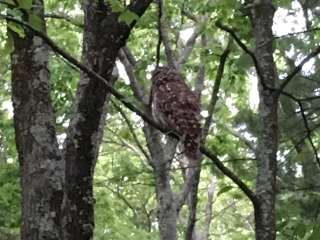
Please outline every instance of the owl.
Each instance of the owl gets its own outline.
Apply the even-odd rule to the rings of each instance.
[[[200,105],[198,97],[194,94],[184,81],[182,76],[176,69],[166,66],[162,67],[157,67],[152,74],[152,85],[150,99],[153,118],[166,129],[175,131],[180,135],[184,148],[184,152],[187,158],[195,161],[199,155],[199,150],[201,135],[200,112]]]

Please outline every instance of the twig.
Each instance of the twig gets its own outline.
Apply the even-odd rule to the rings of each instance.
[[[148,100],[146,96],[145,92],[143,88],[138,82],[135,75],[134,70],[134,69],[126,54],[124,49],[121,49],[118,54],[118,56],[120,60],[124,66],[130,82],[130,85],[132,89],[134,96],[145,105],[149,104],[148,103]]]
[[[163,43],[165,48],[165,52],[169,66],[171,66],[177,69],[178,67],[174,52],[173,52],[168,34],[168,28],[166,20],[165,9],[164,11],[165,5],[163,2],[165,0],[159,0],[159,3],[161,3],[161,13],[160,24],[159,28],[161,36],[161,39]]]
[[[187,41],[184,48],[183,49],[180,54],[180,56],[178,60],[178,64],[181,65],[182,65],[186,62],[189,57],[191,53],[195,43],[197,39],[201,32],[199,28],[197,26],[194,31],[190,37]]]
[[[121,107],[117,105],[114,101],[111,100],[111,101],[113,105],[121,115],[122,117],[125,121],[134,140],[137,146],[143,154],[148,161],[149,162],[151,161],[151,157],[149,155],[143,147],[140,142],[130,121],[124,112],[121,108]]]
[[[224,70],[226,61],[230,52],[230,45],[229,43],[226,49],[225,49],[223,53],[220,57],[220,61],[216,76],[216,78],[212,90],[208,111],[208,116],[205,121],[205,123],[203,129],[203,140],[204,142],[209,132],[210,127],[213,119],[213,114],[218,98],[218,94],[223,75]]]
[[[275,36],[275,39],[278,39],[290,37],[301,34],[313,32],[318,31],[320,31],[320,28],[316,27],[317,28],[314,28],[307,30],[295,32],[282,35],[278,36]]]
[[[161,21],[163,9],[163,2],[162,0],[158,0],[158,17],[157,21],[158,27],[157,25],[158,31],[158,41],[156,51],[156,67],[159,67],[160,59],[160,51],[162,40],[163,40],[161,26]]]
[[[304,125],[305,128],[307,132],[307,137],[312,148],[319,168],[320,168],[320,158],[319,158],[317,149],[313,142],[312,137],[312,131],[310,127],[309,126],[308,122],[307,117],[304,111],[303,105],[300,99],[299,99],[295,97],[291,94],[284,91],[281,91],[281,95],[282,94],[287,97],[288,97],[297,103],[299,107],[302,118]]]
[[[195,92],[200,102],[201,102],[201,95],[204,88],[205,76],[205,69],[206,71],[205,65],[207,53],[207,38],[205,34],[202,34],[201,39],[201,44],[202,50],[200,58],[199,69],[197,76],[195,87]]]
[[[70,23],[79,28],[84,28],[84,24],[82,22],[78,21],[71,17],[66,14],[60,13],[62,14],[52,13],[46,13],[44,16],[45,18],[60,19],[64,20]]]
[[[296,66],[294,70],[289,74],[288,75],[283,81],[283,82],[280,86],[278,90],[278,94],[281,94],[284,89],[294,77],[297,73],[299,73],[304,65],[311,59],[317,56],[320,52],[320,46],[318,46],[318,47],[303,59],[298,66]]]
[[[260,80],[262,86],[267,89],[271,90],[275,90],[275,89],[266,85],[265,81],[257,59],[255,55],[240,39],[236,34],[234,30],[222,24],[221,22],[217,21],[216,24],[217,27],[227,32],[233,37],[236,42],[244,52],[248,54],[251,58],[254,64],[256,71],[257,74]]]

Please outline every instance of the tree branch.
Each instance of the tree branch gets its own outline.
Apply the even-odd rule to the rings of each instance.
[[[195,92],[197,96],[201,103],[201,95],[204,88],[205,76],[205,65],[207,53],[207,48],[208,44],[207,42],[207,38],[205,34],[202,34],[201,39],[201,44],[202,50],[200,58],[199,69],[195,86]]]
[[[122,117],[125,121],[134,140],[137,146],[143,154],[148,161],[149,162],[151,161],[151,157],[149,155],[143,147],[140,142],[130,121],[124,112],[121,108],[121,107],[117,105],[114,101],[111,100],[111,101],[113,105],[121,115]]]
[[[314,32],[319,31],[320,31],[320,28],[319,27],[315,27],[317,28],[314,28],[307,30],[295,32],[286,34],[285,35],[275,36],[275,39],[278,39],[290,37],[301,34]]]
[[[280,86],[278,90],[278,93],[281,94],[284,89],[294,77],[297,73],[299,73],[304,65],[311,59],[315,57],[319,54],[320,54],[320,46],[318,46],[318,47],[303,59],[298,66],[296,66],[294,70],[290,73],[288,75],[283,81],[283,82]]]
[[[145,91],[141,85],[138,82],[135,75],[133,66],[127,57],[127,54],[126,54],[124,49],[121,49],[118,54],[118,56],[120,60],[124,66],[130,82],[130,85],[132,89],[134,96],[145,105],[149,104],[148,103],[148,99],[146,96]]]
[[[215,82],[213,87],[208,110],[208,116],[205,121],[205,123],[203,129],[203,140],[204,142],[209,132],[210,127],[213,119],[213,114],[218,98],[218,94],[223,75],[225,64],[228,56],[230,52],[230,45],[229,43],[227,47],[224,51],[220,58],[220,61],[216,76]]]
[[[178,60],[178,64],[181,65],[182,65],[186,62],[189,57],[191,53],[193,48],[196,41],[196,40],[200,34],[200,30],[197,26],[194,31],[190,37],[187,41],[184,48],[180,54],[180,56]]]
[[[165,52],[169,66],[174,66],[172,67],[178,68],[178,67],[174,52],[172,49],[172,48],[168,34],[168,25],[166,21],[166,17],[164,8],[165,8],[164,0],[159,0],[159,4],[162,4],[162,7],[159,9],[163,12],[161,12],[160,24],[159,28],[161,35],[163,43],[165,50]]]
[[[71,17],[64,13],[58,13],[60,14],[54,13],[47,13],[43,16],[46,18],[59,19],[64,20],[80,28],[84,28],[84,24],[82,22],[78,21],[75,19]]]

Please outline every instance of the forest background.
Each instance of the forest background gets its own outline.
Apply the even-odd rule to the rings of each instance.
[[[105,1],[8,0],[0,2],[0,230],[0,239],[164,239],[168,240],[183,239],[203,240],[210,239],[296,239],[313,240],[320,239],[320,192],[319,125],[320,86],[319,69],[320,7],[318,0],[276,0],[244,1],[228,0],[126,1],[111,0]],[[188,178],[188,165],[183,156],[183,151],[172,135],[164,137],[163,129],[153,120],[148,107],[152,71],[155,67],[159,29],[162,35],[160,63],[174,65],[181,71],[187,83],[201,99],[203,133],[202,150],[203,158],[191,187]],[[164,5],[159,22],[159,1]]]

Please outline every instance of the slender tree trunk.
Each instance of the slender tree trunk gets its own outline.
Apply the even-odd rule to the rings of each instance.
[[[88,77],[86,74],[82,73],[80,79],[77,91],[75,106],[75,112],[69,127],[63,156],[66,162],[66,176],[64,210],[65,215],[64,222],[64,239],[75,239],[79,240],[84,239],[89,239],[93,238],[94,222],[93,178],[95,165],[102,136],[106,113],[106,107],[109,95],[104,83]],[[84,64],[108,80],[112,85],[116,79],[112,76],[112,72],[119,49],[124,46],[134,23],[127,25],[123,22],[119,23],[118,18],[119,14],[112,12],[112,9],[102,1],[96,1],[86,0],[83,5],[85,13],[85,22],[83,44],[83,60]],[[128,8],[139,16],[143,14],[151,1],[136,0]]]
[[[41,240],[45,239],[56,240],[61,240],[60,221],[60,209],[63,197],[63,165],[56,138],[54,113],[50,96],[51,85],[49,80],[48,59],[48,49],[41,39],[28,32],[26,38],[21,38],[13,32],[8,32],[13,35],[14,43],[14,50],[12,54],[12,98],[14,109],[14,121],[16,145],[18,150],[19,160],[21,173],[22,195],[22,219],[21,238],[27,240]],[[37,0],[33,2],[33,12],[39,16],[42,21],[42,31],[46,32],[43,17],[43,0]]]
[[[144,128],[144,132],[146,137],[148,147],[151,154],[152,160],[152,164],[154,171],[156,186],[156,190],[158,206],[158,217],[160,237],[161,240],[177,240],[177,202],[172,191],[170,181],[170,169],[171,165],[175,152],[177,141],[168,139],[167,144],[161,143],[161,133],[150,126],[146,124]]]
[[[256,240],[271,240],[276,239],[275,202],[276,191],[275,193],[277,160],[276,157],[278,145],[278,116],[277,112],[278,102],[278,97],[276,92],[269,89],[275,87],[277,77],[276,66],[273,57],[273,37],[272,30],[273,18],[275,10],[271,0],[263,0],[259,2],[254,2],[251,11],[251,19],[256,46],[255,54],[257,59],[260,70],[259,76],[260,80],[259,93],[260,97],[259,114],[261,125],[261,132],[258,138],[257,163],[256,195],[258,200],[255,206]]]

